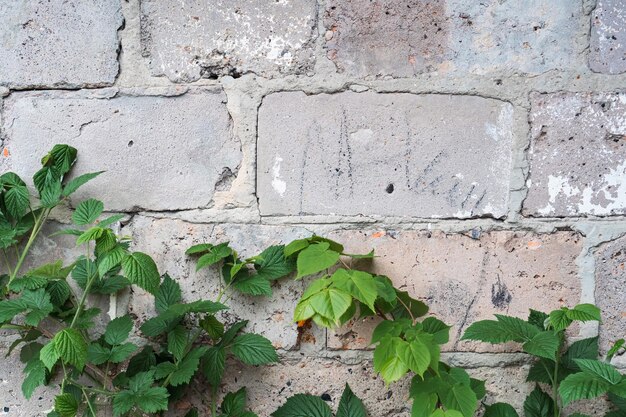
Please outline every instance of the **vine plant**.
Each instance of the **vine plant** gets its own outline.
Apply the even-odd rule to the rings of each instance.
[[[594,398],[607,394],[616,409],[608,413],[605,417],[626,417],[626,378],[610,363],[613,357],[624,344],[624,340],[617,341],[607,354],[604,361],[599,360],[598,341],[597,337],[583,339],[566,346],[566,331],[575,322],[600,321],[600,311],[596,306],[589,304],[580,304],[571,309],[566,307],[552,311],[548,314],[531,309],[527,321],[515,317],[496,315],[496,320],[485,320],[470,324],[462,339],[480,341],[496,344],[511,342],[521,343],[523,351],[533,356],[536,360],[528,372],[527,381],[535,382],[536,386],[524,402],[524,417],[560,417],[563,413],[563,408],[574,401]],[[517,412],[508,403],[497,403],[487,407],[485,417],[518,417]],[[589,417],[580,413],[574,413],[572,417]]]

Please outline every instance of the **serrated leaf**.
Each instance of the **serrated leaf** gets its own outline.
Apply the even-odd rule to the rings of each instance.
[[[209,249],[208,253],[204,254],[198,259],[196,267],[196,271],[217,263],[226,258],[232,254],[232,249],[228,246],[228,242],[225,242]]]
[[[461,340],[473,340],[496,344],[504,343],[513,340],[514,336],[503,327],[498,321],[490,320],[483,320],[471,324],[464,333]]]
[[[519,318],[515,317],[500,315],[495,315],[503,329],[514,336],[514,341],[519,342],[524,342],[532,340],[536,335],[540,333],[539,329],[535,326]]]
[[[566,314],[569,319],[573,320],[586,322],[587,321],[601,321],[601,313],[599,308],[592,304],[580,304],[571,309],[566,311]]]
[[[94,223],[97,219],[102,213],[104,209],[104,205],[101,201],[94,199],[87,199],[89,200],[82,201],[76,208],[72,216],[72,220],[75,224],[80,226]]]
[[[30,311],[25,315],[24,322],[29,325],[35,327],[39,325],[39,323],[53,311],[53,306],[50,299],[50,295],[43,289],[39,289],[35,291],[25,291],[20,299],[24,306]]]
[[[100,277],[104,277],[108,271],[121,264],[122,261],[127,254],[127,251],[123,247],[118,245],[114,247],[106,253],[100,257],[98,264],[98,273]]]
[[[87,360],[87,355],[88,347],[82,335],[77,330],[70,328],[62,330],[55,335],[54,342],[55,349],[58,353],[63,361],[76,367],[77,369],[82,370]]]
[[[530,340],[523,344],[523,348],[526,352],[536,356],[553,360],[556,360],[556,355],[560,345],[560,340],[557,334],[551,331],[545,331],[537,334]]]
[[[338,407],[336,417],[367,417],[367,413],[364,405],[362,401],[353,393],[348,384],[346,384],[341,398]]]
[[[625,344],[626,343],[625,339],[618,339],[612,346],[609,350],[606,355],[606,360],[607,362],[611,362],[613,358],[618,352]]]
[[[297,258],[297,271],[298,271],[296,279],[299,279],[305,276],[312,275],[325,270],[336,264],[341,254],[330,249],[330,244],[326,242],[321,242],[316,244],[311,244],[300,252]]]
[[[110,360],[111,353],[111,349],[104,347],[98,343],[92,343],[88,348],[87,358],[88,362],[92,363],[95,365],[100,365],[105,363]]]
[[[75,417],[77,413],[78,409],[78,402],[73,395],[68,393],[64,393],[59,395],[55,397],[54,410],[62,417]]]
[[[221,407],[222,412],[226,414],[226,416],[233,417],[237,417],[245,411],[246,403],[246,389],[247,388],[243,387],[236,392],[230,392],[226,394],[222,402]]]
[[[220,385],[224,373],[226,352],[223,346],[213,346],[208,349],[202,360],[202,371],[210,385],[216,387]]]
[[[581,372],[579,373],[570,375],[562,381],[559,387],[559,393],[562,399],[564,406],[575,400],[595,398],[607,392],[610,386],[610,384],[604,380],[601,380]]]
[[[177,326],[168,333],[168,350],[177,360],[181,360],[184,355],[187,346],[188,338],[188,333],[186,329],[182,326]]]
[[[209,315],[202,319],[199,324],[202,329],[206,332],[211,339],[216,340],[220,339],[224,334],[224,324],[218,320],[215,316]]]
[[[208,252],[212,247],[213,249],[214,245],[207,243],[203,243],[201,244],[197,244],[192,246],[188,249],[186,250],[185,254],[189,255],[193,255],[201,253]]]
[[[28,400],[31,398],[36,388],[40,386],[45,384],[46,378],[46,369],[43,363],[39,360],[33,360],[29,364],[25,370],[27,374],[23,381],[21,386],[24,397]]]
[[[52,158],[53,165],[58,171],[62,175],[66,174],[71,168],[74,163],[75,163],[77,155],[77,149],[73,147],[66,144],[55,144],[49,154]]]
[[[48,370],[51,371],[54,366],[60,358],[60,355],[55,346],[55,340],[53,339],[41,349],[39,358]]]
[[[160,276],[156,265],[150,256],[140,252],[135,252],[126,256],[122,261],[122,267],[126,276],[130,282],[138,286],[151,293],[155,292],[159,286]]]
[[[51,303],[56,306],[60,306],[64,304],[69,298],[71,294],[71,290],[68,283],[64,280],[57,280],[49,283],[46,289],[50,296]]]
[[[231,286],[240,292],[244,294],[255,296],[272,296],[272,291],[270,281],[264,278],[260,277],[256,275],[250,275],[235,279],[231,284]]]
[[[258,365],[278,362],[278,357],[274,348],[269,340],[262,336],[250,333],[238,336],[235,338],[231,347],[233,354],[241,361],[250,365]]]
[[[424,341],[426,335],[421,335],[421,339],[419,336],[412,340],[398,346],[398,356],[409,369],[421,377],[429,366],[431,359],[429,346]],[[432,345],[432,336],[430,342]]]
[[[105,228],[117,222],[125,217],[125,215],[123,214],[117,214],[108,217],[96,223],[100,226],[100,227]]]
[[[504,403],[496,403],[491,405],[486,406],[484,417],[519,417],[517,412],[510,404]]]
[[[63,189],[62,193],[63,197],[69,196],[79,189],[80,187],[104,172],[105,171],[96,172],[84,174],[77,177],[68,182]]]
[[[163,313],[171,306],[181,301],[182,295],[180,285],[167,274],[164,274],[163,279],[155,295],[155,306],[158,313]]]
[[[9,189],[3,194],[4,199],[4,203],[9,214],[14,218],[20,218],[29,207],[29,194],[28,190],[26,186],[14,186]]]
[[[33,359],[39,359],[40,352],[43,346],[42,344],[36,342],[32,342],[23,346],[20,352],[20,361],[23,363],[27,363]]]
[[[568,308],[563,308],[561,309],[552,311],[549,315],[549,320],[551,324],[555,331],[559,331],[563,330],[567,328],[571,325],[572,321],[567,315]]]
[[[179,362],[177,369],[171,374],[170,383],[173,386],[177,386],[189,383],[199,368],[200,360],[207,352],[208,348],[204,347],[200,347],[194,349],[186,355],[180,364]]]
[[[539,386],[536,386],[526,399],[524,403],[524,413],[525,417],[553,417],[554,411],[554,403],[551,397],[544,392]]]
[[[464,417],[473,417],[478,407],[478,401],[475,394],[469,386],[460,384],[453,385],[442,399],[442,402],[447,409],[459,411]]]
[[[598,336],[580,340],[573,343],[562,356],[561,361],[562,366],[578,372],[579,368],[574,359],[595,359],[599,357]]]
[[[443,344],[448,343],[449,339],[449,331],[451,327],[447,325],[442,321],[434,317],[428,317],[422,321],[422,327],[423,331],[433,335],[433,341],[438,344]]]
[[[378,289],[375,281],[372,275],[365,272],[353,270],[348,270],[341,268],[336,271],[331,277],[332,282],[335,287],[348,293],[354,298],[366,305],[372,310],[375,310],[374,303],[376,301],[378,294]]]
[[[318,314],[337,324],[339,323],[342,316],[350,307],[352,303],[352,298],[348,293],[331,287],[322,290],[309,298],[309,302],[311,306]]]
[[[77,238],[76,244],[79,246],[92,240],[96,240],[101,237],[105,230],[99,227],[96,226],[89,229],[82,234]]]
[[[101,280],[98,286],[92,291],[99,294],[111,294],[116,293],[127,287],[131,285],[130,281],[124,277],[117,275]]]
[[[11,321],[16,315],[21,313],[27,310],[26,305],[19,299],[15,299],[9,300],[0,301],[0,323]]]
[[[61,184],[58,180],[54,180],[46,183],[41,191],[40,196],[40,200],[41,206],[46,208],[51,209],[58,205],[60,201],[62,191],[61,188]]]
[[[284,247],[284,253],[285,257],[289,257],[301,251],[309,246],[309,242],[308,239],[301,239],[293,241]]]
[[[129,315],[124,315],[124,316],[116,318],[110,321],[107,326],[104,335],[104,340],[111,345],[119,345],[123,343],[128,337],[132,329],[133,325],[132,320]]]
[[[622,375],[611,365],[597,360],[589,359],[574,359],[575,362],[583,373],[605,381],[612,385],[618,384],[622,379]]]
[[[270,415],[274,417],[332,417],[332,412],[329,406],[319,397],[303,394],[297,394],[287,399],[286,403]]]
[[[126,372],[128,377],[132,377],[142,372],[149,371],[152,367],[156,365],[156,357],[153,348],[150,346],[144,346],[142,350],[137,354],[132,357],[130,361]]]
[[[284,251],[285,247],[284,245],[278,245],[274,246],[271,246],[266,249],[260,254],[253,259],[257,270],[257,277],[269,280],[276,280],[286,276],[293,272],[296,267],[295,262],[291,259],[286,258]]]

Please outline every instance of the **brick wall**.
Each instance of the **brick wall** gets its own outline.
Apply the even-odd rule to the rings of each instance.
[[[68,143],[80,149],[76,172],[108,171],[76,195],[103,199],[109,211],[127,213],[119,228],[133,237],[137,248],[153,255],[161,270],[179,279],[187,300],[216,294],[217,275],[206,270],[197,273],[183,251],[199,241],[228,240],[245,254],[315,232],[338,238],[352,251],[375,249],[379,256],[372,266],[431,307],[433,312],[453,325],[451,342],[445,346],[445,358],[488,380],[488,401],[510,401],[519,408],[531,386],[524,382],[528,361],[514,346],[499,347],[458,341],[466,326],[498,313],[524,316],[529,307],[545,310],[581,302],[596,302],[605,312],[600,326],[581,326],[573,337],[600,334],[602,349],[625,334],[626,205],[626,0],[263,0],[199,1],[151,0],[16,0],[0,4],[0,133],[2,141],[0,168],[31,176],[40,157],[53,143]],[[280,349],[281,364],[264,368],[241,368],[227,376],[225,391],[247,384],[253,410],[265,417],[292,393],[328,394],[335,405],[345,381],[365,400],[372,416],[408,417],[406,381],[387,387],[372,373],[368,343],[373,321],[360,321],[332,332],[315,329],[300,339],[290,317],[304,285],[298,281],[277,283],[272,299],[233,298],[232,315],[251,320],[251,330],[264,334]],[[25,403],[19,391],[21,376],[15,355],[0,364],[0,416],[39,416],[50,407],[49,390]],[[154,312],[147,296],[139,291],[97,301],[113,315],[129,309],[141,319]],[[74,255],[69,239],[44,237],[35,248],[32,263]],[[172,413],[182,413],[190,403],[202,405],[204,387],[196,386],[197,393],[182,401]],[[58,210],[56,223],[66,222],[68,210]],[[588,412],[602,413],[601,400]],[[615,363],[626,368],[626,359],[617,357]]]

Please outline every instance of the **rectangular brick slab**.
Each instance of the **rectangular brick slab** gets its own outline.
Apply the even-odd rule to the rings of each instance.
[[[0,158],[0,169],[14,171],[30,179],[37,168],[44,153],[58,143],[66,143],[78,148],[78,160],[73,172],[77,174],[106,170],[99,178],[84,186],[76,195],[77,201],[91,196],[103,200],[106,209],[111,211],[148,210],[177,210],[207,207],[211,202],[216,185],[221,179],[224,172],[236,173],[241,161],[240,142],[232,135],[232,123],[225,104],[226,98],[222,90],[194,89],[185,94],[174,96],[151,95],[149,90],[135,91],[131,94],[107,92],[64,92],[14,93],[4,101],[4,154]]]
[[[300,92],[272,94],[265,98],[259,112],[258,154],[257,158],[258,194],[261,214],[266,216],[319,214],[401,216],[436,218],[444,217],[467,218],[479,216],[504,217],[507,212],[511,155],[513,144],[514,108],[506,102],[469,96],[359,93],[347,92],[332,94],[306,95]]]

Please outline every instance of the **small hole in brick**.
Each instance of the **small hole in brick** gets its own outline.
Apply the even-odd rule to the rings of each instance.
[[[128,142],[128,147],[132,147],[134,144],[134,140],[133,142],[132,140]]]
[[[393,193],[394,191],[394,186],[393,184],[389,184],[386,188],[385,191],[389,194]]]
[[[332,400],[331,396],[327,393],[325,393],[321,395],[321,399],[328,402],[332,401]]]
[[[10,408],[5,406],[4,408],[3,406],[3,412],[8,413],[10,410]]]

